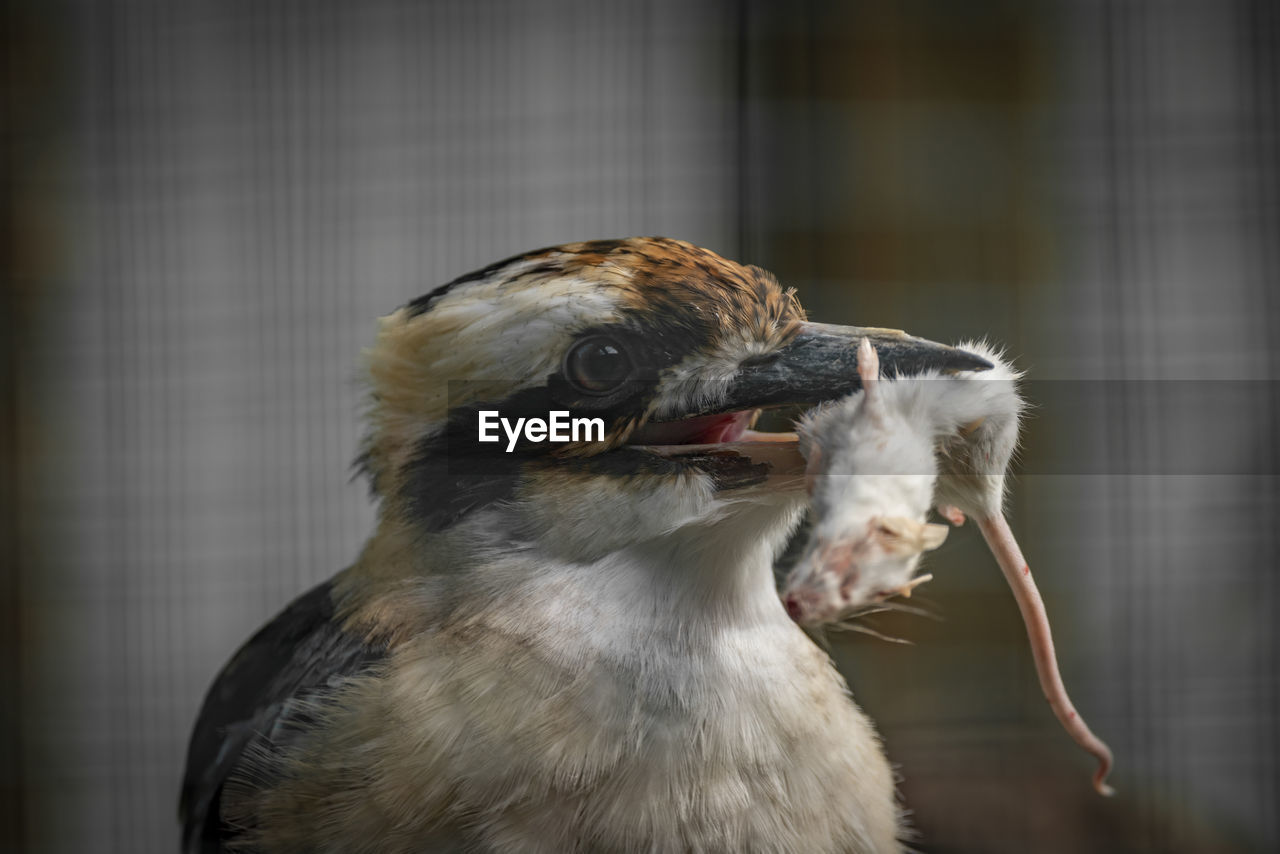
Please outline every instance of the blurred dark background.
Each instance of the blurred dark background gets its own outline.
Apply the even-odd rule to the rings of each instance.
[[[381,315],[449,278],[526,248],[580,239],[645,234],[677,236],[775,271],[818,320],[896,326],[940,340],[990,336],[1030,372],[1034,412],[1010,510],[1054,619],[1064,676],[1082,713],[1116,751],[1118,797],[1104,802],[1086,785],[1091,764],[1060,731],[1040,696],[1015,604],[973,530],[958,530],[933,560],[925,606],[941,620],[897,615],[874,624],[911,647],[856,635],[833,646],[857,696],[882,729],[924,852],[1267,851],[1280,848],[1280,651],[1277,647],[1277,306],[1280,302],[1280,7],[1265,0],[870,2],[409,2],[7,2],[3,19],[4,275],[0,291],[0,545],[4,569],[0,591],[0,843],[11,852],[175,852],[175,805],[185,741],[204,688],[235,646],[291,597],[352,561],[374,518],[363,486],[348,479],[359,433],[359,355]]]

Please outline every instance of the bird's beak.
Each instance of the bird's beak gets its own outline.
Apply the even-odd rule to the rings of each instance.
[[[773,478],[772,489],[803,490],[806,461],[801,455],[796,433],[761,433],[748,428],[761,408],[795,405],[813,405],[842,397],[862,388],[857,367],[857,349],[864,338],[870,339],[878,355],[882,371],[889,376],[915,375],[925,371],[973,371],[993,368],[989,361],[968,352],[891,329],[806,323],[784,347],[742,366],[723,397],[668,419],[653,419],[630,438],[633,446],[667,457],[677,457],[715,470],[723,488],[739,488]]]
[[[991,369],[991,363],[976,355],[950,346],[911,336],[900,330],[812,323],[806,323],[788,344],[758,362],[745,364],[734,379],[724,399],[699,411],[682,413],[681,418],[783,405],[812,405],[842,397],[861,388],[857,365],[857,351],[862,338],[869,338],[879,357],[885,376],[909,376],[929,370],[950,371],[970,371]]]

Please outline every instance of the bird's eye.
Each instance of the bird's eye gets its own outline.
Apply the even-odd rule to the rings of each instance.
[[[592,335],[575,343],[566,356],[564,368],[565,376],[573,386],[584,393],[600,395],[614,391],[631,376],[633,367],[632,361],[619,342],[606,335]]]

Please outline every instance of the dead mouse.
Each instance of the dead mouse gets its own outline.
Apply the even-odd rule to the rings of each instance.
[[[1099,761],[1092,783],[1101,795],[1113,794],[1105,781],[1112,765],[1112,751],[1090,731],[1070,701],[1058,671],[1047,615],[1029,568],[1003,514],[1006,470],[1016,448],[1023,403],[1015,388],[1019,373],[984,343],[965,343],[958,346],[987,359],[995,366],[987,372],[929,373],[904,379],[880,379],[878,357],[866,338],[857,355],[863,391],[807,413],[798,426],[801,450],[807,459],[806,480],[815,520],[809,541],[783,587],[782,598],[792,618],[806,627],[833,623],[896,595],[907,595],[930,575],[915,576],[922,554],[944,542],[947,528],[926,521],[931,505],[956,526],[972,515],[1011,588],[1026,626],[1042,690],[1056,716],[1072,738]]]

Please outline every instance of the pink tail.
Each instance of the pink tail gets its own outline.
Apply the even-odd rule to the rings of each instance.
[[[1112,753],[1107,745],[1093,734],[1073,706],[1062,681],[1056,661],[1050,627],[1043,601],[1031,576],[1030,570],[1004,517],[998,514],[992,518],[979,520],[980,530],[1012,589],[1027,630],[1040,683],[1045,696],[1059,721],[1073,740],[1098,760],[1098,767],[1093,778],[1093,786],[1102,796],[1111,796],[1115,791],[1105,782],[1113,763]]]

